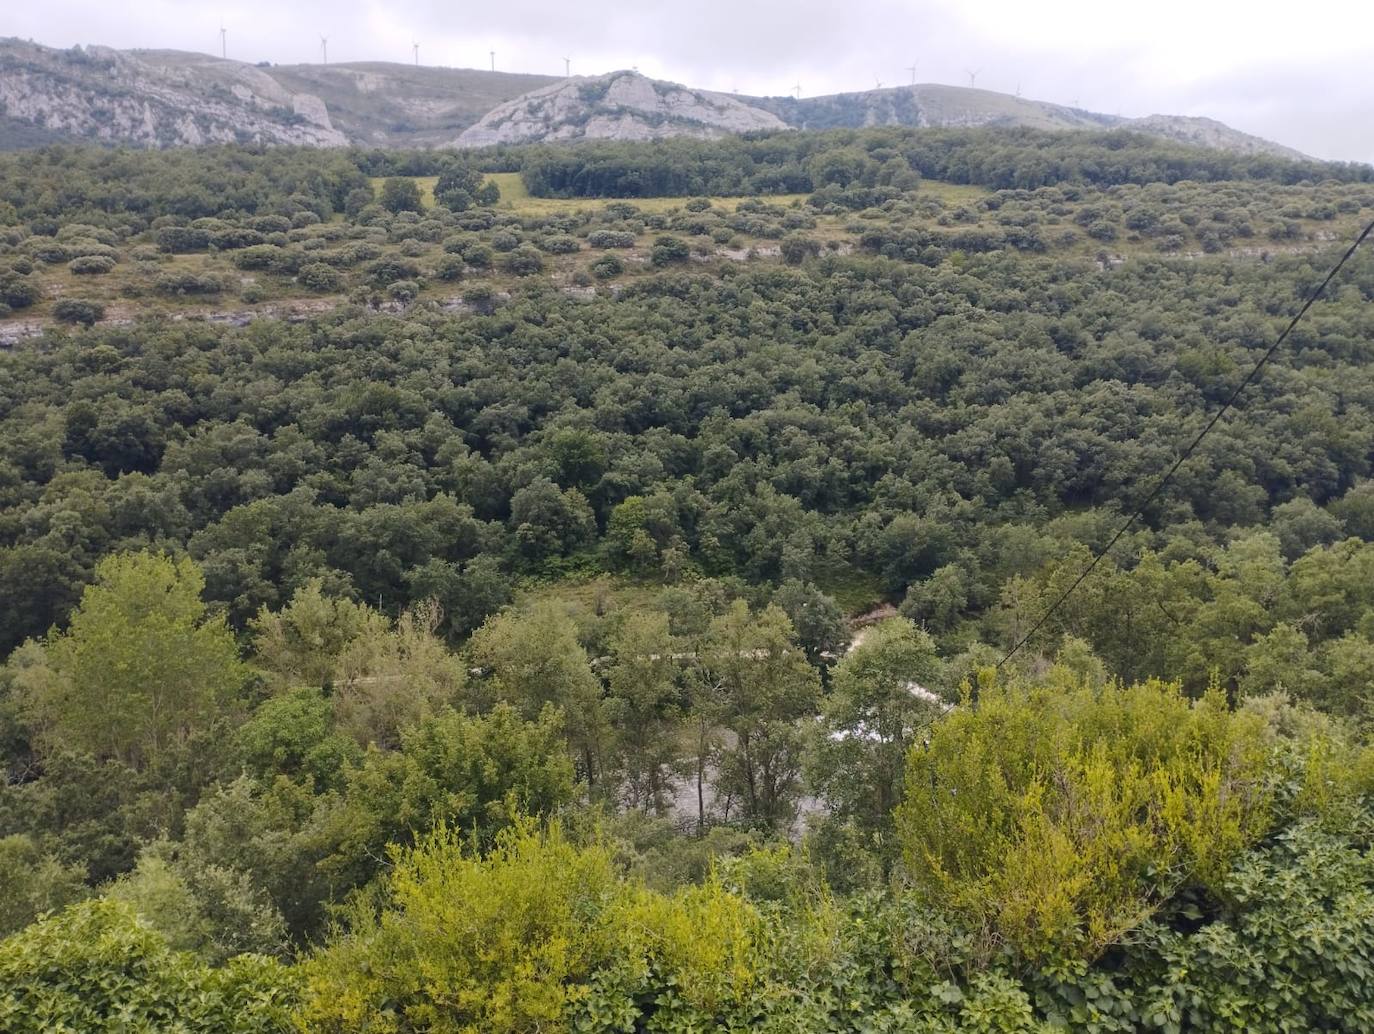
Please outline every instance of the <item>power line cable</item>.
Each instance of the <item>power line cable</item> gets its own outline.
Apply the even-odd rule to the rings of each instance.
[[[1202,441],[1281,347],[1294,329],[1361,245],[1374,231],[1374,221],[1370,222],[1317,287],[1307,295],[1302,306],[1284,330],[1173,464],[1104,547],[1096,552],[1080,574],[1033,625],[997,663],[996,668],[1000,670],[1016,653],[1020,651],[1091,573],[1105,556],[1142,515],[1144,511],[1160,494]]]

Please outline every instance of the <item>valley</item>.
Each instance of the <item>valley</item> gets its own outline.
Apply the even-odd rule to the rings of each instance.
[[[1374,427],[1374,167],[1317,162],[1255,145],[1202,146],[1023,104],[1006,124],[953,125],[967,96],[915,91],[756,109],[796,128],[732,134],[702,119],[757,117],[675,86],[629,81],[624,94],[690,113],[672,134],[648,116],[580,137],[616,84],[567,108],[569,81],[473,80],[462,108],[441,75],[386,66],[254,70],[178,54],[28,55],[49,76],[114,75],[103,116],[85,110],[80,82],[0,156],[0,1030],[183,1030],[197,1034],[644,1034],[724,1030],[851,1034],[1371,1030],[1374,1020]],[[838,126],[879,104],[940,125]],[[502,138],[473,149],[442,145],[477,128]],[[162,116],[203,88],[212,108]],[[129,105],[155,73],[146,121]],[[551,109],[527,140],[531,102]]]

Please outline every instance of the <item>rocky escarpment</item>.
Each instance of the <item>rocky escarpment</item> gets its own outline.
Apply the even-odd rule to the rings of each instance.
[[[10,40],[0,43],[0,114],[70,138],[153,147],[186,146],[222,143],[253,143],[344,146],[349,139],[332,125],[327,108],[317,96],[290,93],[255,66],[189,54],[195,61],[169,65],[157,62],[157,53],[125,52],[99,47],[58,51]]]
[[[1211,119],[1180,116],[1156,115],[1133,119],[986,90],[933,84],[916,85],[798,99],[789,97],[742,98],[752,106],[769,111],[794,128],[812,130],[887,125],[951,128],[988,126],[1023,127],[1051,130],[1096,130],[1120,128],[1181,143],[1248,154],[1298,159],[1307,157],[1300,152],[1277,143],[1239,131]]]
[[[1266,139],[1241,132],[1213,119],[1201,117],[1173,116],[1156,114],[1140,118],[1124,120],[1118,123],[1121,127],[1186,144],[1230,151],[1238,153],[1296,159],[1308,157],[1301,152]]]
[[[119,51],[98,46],[60,50],[14,39],[0,39],[0,149],[71,139],[149,147],[242,143],[330,146],[476,147],[494,144],[588,139],[645,140],[679,136],[709,138],[754,131],[894,125],[924,127],[1020,126],[1053,130],[1123,128],[1174,141],[1256,155],[1301,159],[1299,152],[1204,118],[1156,115],[1134,120],[985,90],[926,84],[813,97],[743,97],[698,90],[625,71],[573,79],[393,63],[260,65],[177,51]]]
[[[458,137],[456,146],[471,147],[539,141],[564,141],[581,139],[648,140],[669,137],[713,138],[735,133],[788,128],[778,116],[727,95],[691,89],[677,84],[658,81],[628,70],[595,77],[576,77],[534,91],[494,109]]]

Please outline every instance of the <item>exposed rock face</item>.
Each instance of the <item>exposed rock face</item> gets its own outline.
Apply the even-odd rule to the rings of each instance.
[[[675,84],[653,80],[634,72],[621,71],[598,77],[575,77],[538,90],[495,108],[456,139],[457,147],[476,147],[494,144],[584,139],[645,140],[674,137],[712,138],[755,130],[778,130],[787,128],[781,118],[727,95],[695,90]]]
[[[1011,126],[1058,130],[1121,128],[1182,143],[1249,154],[1260,154],[1301,160],[1307,156],[1288,147],[1244,133],[1211,119],[1158,115],[1131,119],[984,90],[933,84],[918,85],[809,98],[744,98],[752,105],[774,113],[792,127],[802,129],[896,125],[935,127]]]
[[[1231,151],[1244,154],[1261,155],[1295,159],[1302,159],[1308,157],[1301,152],[1266,139],[1241,132],[1213,119],[1198,117],[1172,116],[1155,114],[1143,118],[1124,120],[1120,123],[1121,127],[1187,144]]]
[[[233,143],[262,143],[344,147],[349,139],[332,126],[326,107],[318,97],[290,93],[254,66],[205,57],[173,67],[159,64],[155,53],[125,52],[99,47],[59,51],[6,40],[0,48],[0,113],[74,138],[151,147]]]

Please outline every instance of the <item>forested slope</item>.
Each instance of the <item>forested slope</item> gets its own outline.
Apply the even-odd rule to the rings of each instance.
[[[1370,708],[1374,671],[1374,255],[1361,251],[1153,506],[1010,664],[998,665],[1251,369],[1374,207],[1366,171],[1234,160],[1120,138],[1006,133],[803,137],[803,151],[773,152],[768,141],[494,153],[473,165],[448,156],[220,150],[140,156],[52,149],[0,169],[0,327],[35,320],[0,356],[0,944],[0,1028],[103,1029],[116,1018],[202,1031],[1082,1031],[1365,1030],[1374,1022]],[[631,173],[673,165],[711,198],[590,198]],[[793,197],[768,193],[762,168],[800,170]],[[556,171],[571,199],[527,198]],[[288,320],[268,311],[313,299]]]

